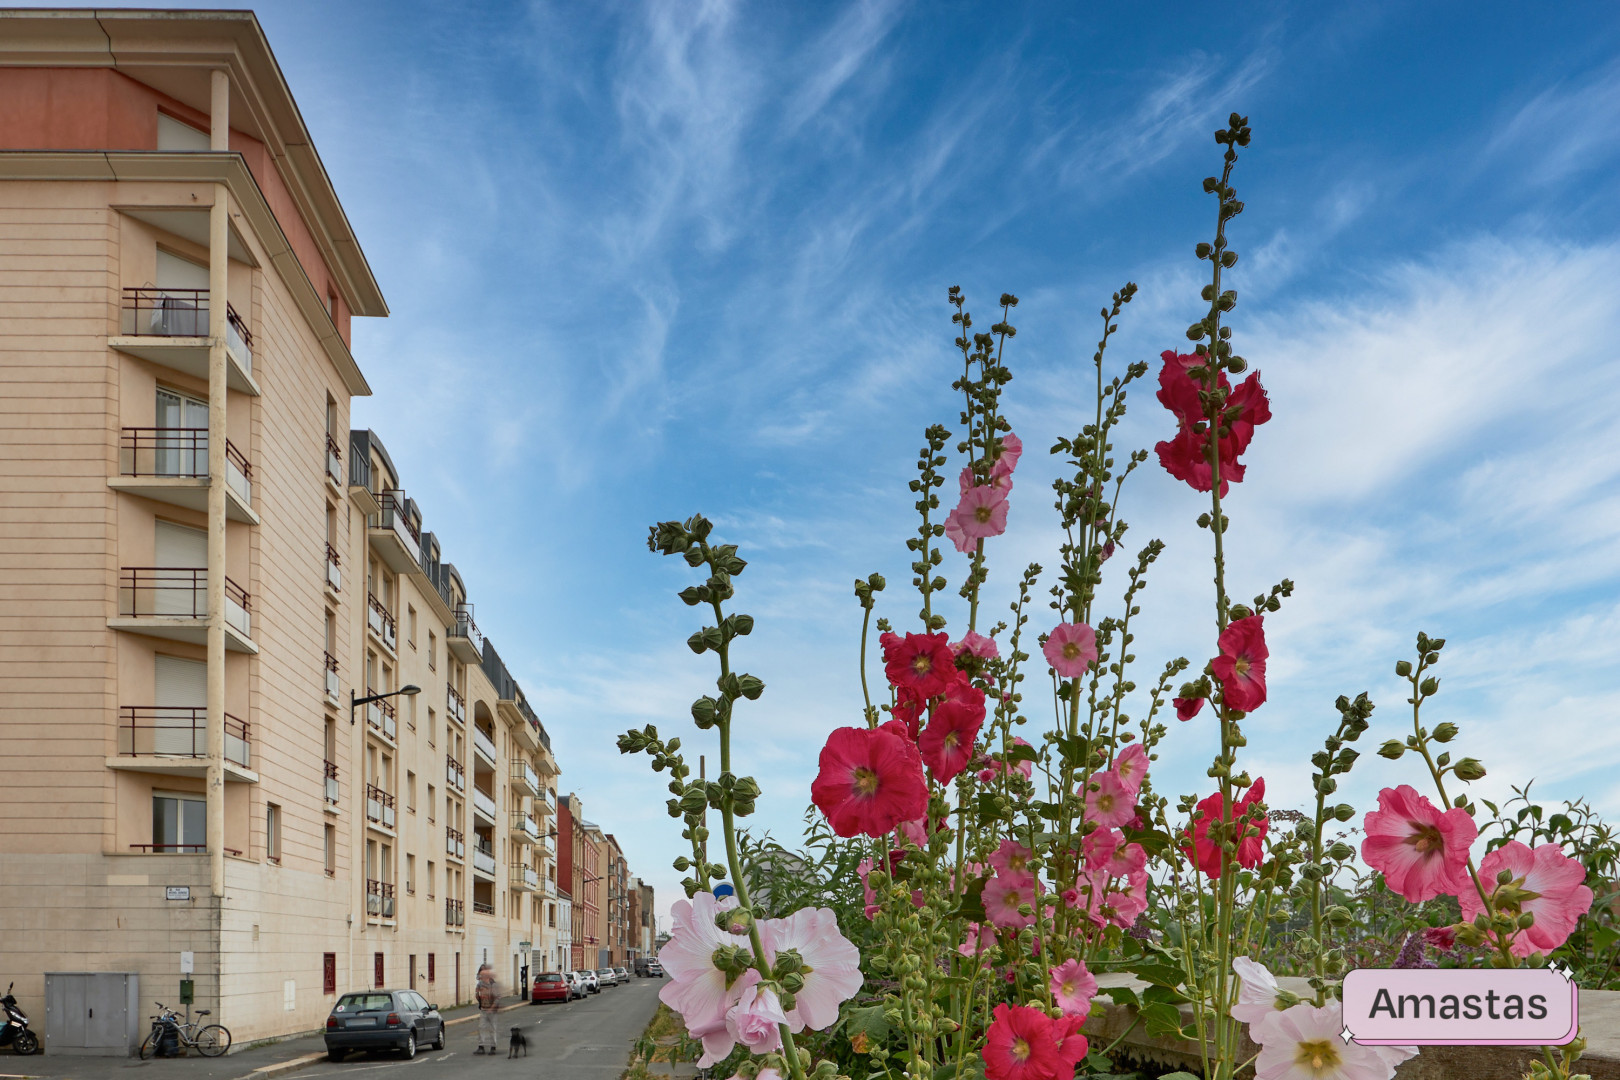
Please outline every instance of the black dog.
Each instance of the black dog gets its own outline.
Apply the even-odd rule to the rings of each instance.
[[[519,1049],[526,1058],[528,1045],[527,1040],[519,1026],[513,1026],[511,1030],[508,1059],[518,1056]]]

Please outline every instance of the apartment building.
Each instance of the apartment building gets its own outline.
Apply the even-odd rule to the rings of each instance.
[[[571,926],[570,941],[572,966],[576,969],[604,967],[613,963],[607,941],[605,913],[604,835],[598,826],[583,819],[583,802],[577,794],[571,793],[559,801],[558,824],[563,853],[560,870],[570,893]]]
[[[388,314],[383,298],[263,33],[251,12],[0,11],[0,440],[0,734],[0,967],[31,1015],[46,1017],[48,1051],[106,1050],[140,1034],[150,1001],[180,1002],[182,984],[243,1042],[318,1028],[338,993],[367,986],[411,986],[442,1005],[468,1000],[476,965],[490,961],[509,983],[557,961],[556,766],[547,733],[490,642],[480,636],[466,590],[374,431],[350,429],[350,400],[370,390],[350,348],[351,318]],[[134,1016],[107,981],[134,992]]]

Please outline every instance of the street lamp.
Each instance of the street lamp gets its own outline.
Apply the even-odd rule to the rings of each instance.
[[[409,684],[396,691],[357,698],[351,686],[351,726],[355,726],[355,711],[359,706],[398,696],[415,696],[421,692],[421,687]]]

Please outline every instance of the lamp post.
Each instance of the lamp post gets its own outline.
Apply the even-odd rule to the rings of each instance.
[[[360,706],[398,696],[415,696],[421,692],[421,688],[413,684],[409,684],[396,691],[385,693],[368,695],[364,697],[356,697],[351,686],[351,727],[356,724],[355,711]]]

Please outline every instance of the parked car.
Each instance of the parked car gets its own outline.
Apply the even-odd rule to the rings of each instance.
[[[573,984],[561,972],[542,972],[535,976],[531,994],[531,1002],[537,1004],[547,1001],[560,1001],[565,1003],[574,999]]]
[[[631,980],[631,975],[626,967],[621,966],[614,968],[619,982],[623,984],[628,984]]]
[[[653,977],[662,978],[664,974],[661,964],[657,959],[651,959],[647,961],[647,973],[649,977]]]
[[[573,998],[585,998],[590,991],[582,972],[566,972]]]
[[[576,973],[584,984],[589,993],[600,993],[600,983],[595,971],[591,969],[582,969]]]
[[[353,1050],[392,1050],[413,1059],[419,1046],[428,1045],[437,1050],[445,1047],[445,1027],[436,1005],[430,1004],[418,992],[406,990],[379,990],[345,994],[338,999],[327,1019],[324,1037],[329,1060],[340,1062]]]
[[[610,967],[605,967],[597,970],[597,975],[600,985],[604,987],[609,987],[618,985],[618,976],[614,969]]]

